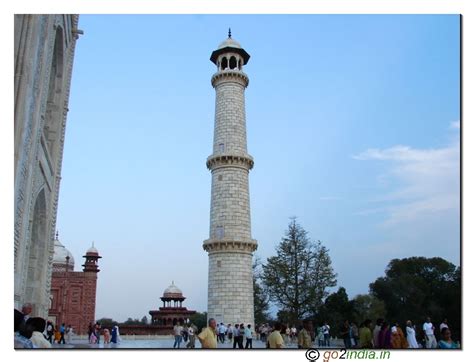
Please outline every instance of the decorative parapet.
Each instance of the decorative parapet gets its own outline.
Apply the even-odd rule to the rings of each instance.
[[[249,155],[218,155],[216,156],[212,155],[207,158],[206,164],[208,169],[212,171],[219,168],[224,167],[235,167],[242,168],[246,170],[250,170],[253,168],[254,164],[253,158]]]
[[[249,79],[247,75],[243,72],[239,70],[223,70],[225,71],[220,71],[215,73],[212,77],[211,79],[211,83],[214,88],[220,84],[220,83],[225,82],[231,81],[236,82],[240,84],[244,87],[247,87],[249,83]]]
[[[246,241],[240,241],[221,239],[206,239],[203,244],[203,249],[209,253],[216,252],[242,252],[251,253],[255,251],[258,247],[257,240],[253,239],[249,239]]]

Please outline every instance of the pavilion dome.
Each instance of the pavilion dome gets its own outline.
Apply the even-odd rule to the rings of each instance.
[[[228,47],[242,49],[241,44],[236,41],[232,38],[226,38],[218,47],[218,49],[222,49]]]
[[[99,254],[98,250],[93,246],[89,248],[86,252],[86,254]]]
[[[66,264],[66,257],[69,257],[69,266],[73,268],[74,266],[74,259],[72,254],[67,248],[66,250],[65,246],[59,241],[57,233],[56,236],[54,246],[53,264],[67,265]]]
[[[182,291],[174,284],[174,280],[171,285],[164,290],[163,297],[166,298],[180,298],[184,297]]]

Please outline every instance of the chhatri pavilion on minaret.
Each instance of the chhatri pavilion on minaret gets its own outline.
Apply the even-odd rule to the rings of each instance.
[[[230,28],[228,38],[220,44],[217,50],[213,51],[210,59],[216,66],[217,71],[212,75],[211,82],[216,92],[213,152],[207,159],[207,166],[212,175],[212,182],[209,238],[202,243],[209,256],[208,281],[208,318],[215,318],[217,322],[251,324],[254,329],[254,311],[252,265],[252,256],[257,247],[257,241],[251,238],[251,230],[248,175],[254,164],[253,158],[247,152],[245,101],[245,90],[250,80],[243,70],[251,56],[231,37]]]

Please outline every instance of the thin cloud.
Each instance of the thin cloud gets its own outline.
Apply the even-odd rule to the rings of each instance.
[[[453,130],[457,130],[460,129],[460,122],[458,119],[457,121],[453,121],[450,123],[450,127],[449,128]]]
[[[319,200],[324,201],[336,201],[341,199],[339,197],[331,196],[323,196],[319,198]]]
[[[460,201],[460,151],[459,139],[448,146],[439,148],[421,149],[400,145],[384,149],[371,148],[352,157],[361,161],[381,161],[387,164],[388,170],[382,176],[392,180],[394,185],[398,185],[388,192],[381,200],[385,200],[386,205],[382,207],[358,212],[357,215],[366,215],[378,212],[387,212],[387,218],[382,225],[387,227],[414,220],[436,213],[459,209]]]

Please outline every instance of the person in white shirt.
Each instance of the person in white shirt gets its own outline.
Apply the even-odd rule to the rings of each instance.
[[[225,341],[225,336],[227,329],[225,325],[221,322],[218,328],[218,340],[222,343],[226,342]]]
[[[423,329],[425,336],[425,345],[427,349],[437,348],[437,342],[434,333],[434,328],[432,323],[430,317],[427,317],[426,321],[423,325]]]
[[[175,340],[173,347],[174,348],[180,348],[180,346],[182,339],[182,332],[183,328],[180,324],[179,321],[174,327],[173,329]]]
[[[412,323],[409,319],[406,323],[406,330],[408,346],[410,348],[419,348],[418,343],[416,339],[416,334],[415,330],[412,325]]]
[[[197,328],[194,324],[190,324],[192,325],[189,325],[188,330],[189,341],[186,346],[186,348],[189,348],[194,349],[195,347],[195,334],[197,330]]]
[[[325,322],[322,328],[322,330],[324,337],[325,346],[329,347],[330,345],[330,327],[327,322]]]
[[[30,317],[26,323],[27,328],[31,328],[33,330],[32,335],[30,338],[32,342],[34,347],[42,349],[47,348],[52,348],[51,343],[44,337],[43,332],[46,326],[46,322],[43,318],[37,317]]]
[[[449,329],[447,318],[444,318],[442,324],[441,322],[439,329],[440,327],[440,333],[444,328],[448,328]]]
[[[68,325],[67,329],[66,327],[66,343],[69,344],[70,344],[72,339],[73,333],[74,335],[73,329],[71,325]]]

